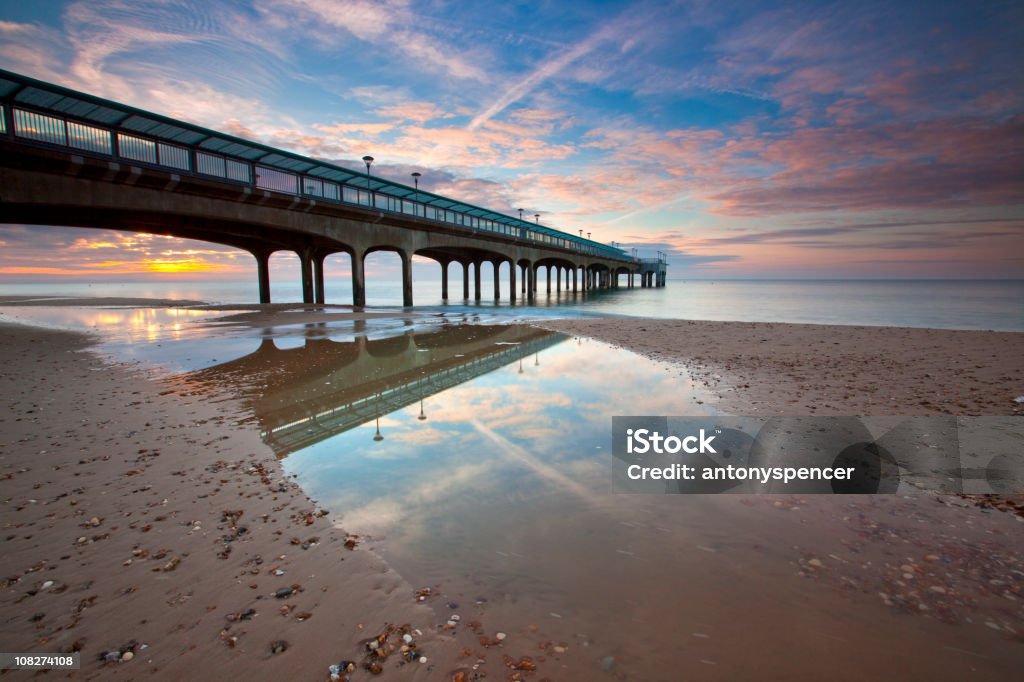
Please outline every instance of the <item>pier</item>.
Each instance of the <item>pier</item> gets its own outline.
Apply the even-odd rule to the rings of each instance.
[[[507,300],[533,302],[544,274],[544,291],[584,293],[595,289],[664,286],[666,262],[635,258],[619,248],[522,219],[420,189],[418,175],[412,187],[371,174],[372,157],[364,157],[365,173],[12,73],[0,69],[0,223],[91,227],[146,232],[226,245],[250,252],[256,260],[260,303],[270,303],[270,255],[281,250],[293,251],[299,258],[304,303],[325,303],[325,261],[331,254],[346,253],[351,259],[352,305],[366,306],[365,256],[378,251],[396,252],[402,261],[403,306],[413,306],[412,260],[415,255],[432,259],[441,265],[442,299],[450,300],[449,265],[462,265],[461,299],[481,300],[482,265],[492,265],[494,300],[502,299],[501,266],[507,265]]]

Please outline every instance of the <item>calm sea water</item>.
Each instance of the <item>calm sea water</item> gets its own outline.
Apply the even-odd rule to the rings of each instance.
[[[414,293],[416,307],[443,307],[458,310],[480,307],[499,315],[509,311],[520,317],[528,310],[531,316],[604,314],[682,319],[804,323],[1024,331],[1024,280],[975,281],[951,280],[871,281],[849,280],[818,280],[670,281],[666,288],[599,291],[584,295],[546,293],[542,275],[535,307],[510,306],[506,300],[495,306],[486,276],[480,305],[453,299],[445,306],[440,297],[440,285],[436,278],[415,278]],[[170,281],[158,282],[60,283],[0,283],[0,295],[134,296],[201,300],[212,303],[253,303],[257,298],[255,281]],[[368,306],[400,306],[401,290],[398,281],[369,281],[367,292]],[[326,291],[328,303],[348,304],[352,301],[348,278],[327,280]],[[272,295],[274,302],[301,301],[299,282],[279,281],[273,284]],[[452,293],[461,293],[460,278],[452,277]]]

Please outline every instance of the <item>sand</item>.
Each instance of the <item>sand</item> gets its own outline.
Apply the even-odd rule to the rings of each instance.
[[[414,640],[429,662],[400,666],[396,653],[385,662],[389,679],[421,679],[438,659],[453,660],[452,642],[435,634],[433,611],[416,603],[414,590],[371,552],[345,548],[346,536],[291,483],[282,479],[280,467],[252,427],[240,427],[219,416],[216,406],[170,389],[125,366],[106,364],[88,350],[90,342],[84,335],[6,324],[0,326],[0,348],[6,364],[0,382],[0,469],[4,547],[0,562],[4,590],[0,590],[1,636],[6,651],[63,652],[81,650],[83,663],[78,679],[206,679],[205,670],[220,679],[327,679],[328,666],[343,659],[363,661],[363,642],[389,624],[409,624],[425,633]],[[104,651],[133,651],[131,661],[101,663],[98,658]],[[287,650],[272,654],[273,643],[287,642]],[[273,595],[291,586],[296,591],[283,599]],[[251,608],[254,616],[231,621]]]
[[[417,603],[417,589],[356,539],[350,537],[288,480],[252,425],[238,423],[215,403],[132,366],[109,363],[90,351],[90,336],[3,323],[0,327],[0,348],[6,361],[0,381],[0,474],[5,541],[0,563],[0,626],[6,651],[82,651],[81,679],[327,679],[327,667],[342,660],[364,661],[366,640],[390,624],[408,624],[427,662],[400,665],[398,653],[385,660],[383,679],[447,679],[483,655],[491,680],[509,675],[501,656],[538,655],[537,651],[477,645],[479,630],[441,628],[444,603]],[[550,321],[545,327],[592,337],[685,367],[711,390],[721,411],[733,414],[1017,414],[1012,398],[1024,393],[1024,335],[980,332],[619,319]],[[278,311],[248,308],[237,324],[262,326],[324,313],[290,305]],[[892,517],[912,519],[918,511],[911,502],[878,500]],[[1020,544],[1004,531],[1012,516],[991,517],[1011,558]],[[101,662],[102,653],[130,651],[131,661]],[[813,554],[800,558],[801,573],[816,574]],[[549,662],[533,678],[562,679]],[[826,513],[831,499],[799,504]],[[296,591],[280,599],[274,594],[289,587]],[[751,504],[777,509],[767,498]],[[796,503],[782,501],[787,516]],[[371,678],[361,669],[353,679]]]
[[[657,359],[680,363],[717,397],[716,407],[728,415],[1014,415],[1024,413],[1024,405],[1012,402],[1015,397],[1024,395],[1024,333],[877,327],[610,318],[545,322],[543,327],[565,333],[590,337]]]

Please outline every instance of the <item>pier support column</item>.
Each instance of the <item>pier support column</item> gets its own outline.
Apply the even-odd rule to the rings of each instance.
[[[500,301],[500,269],[501,261],[492,261],[493,271],[493,285],[494,301]]]
[[[516,303],[517,287],[516,277],[517,273],[517,265],[514,261],[510,261],[509,279],[510,295],[510,303]]]
[[[315,299],[316,304],[325,304],[325,276],[324,267],[327,254],[316,254],[313,259]]]
[[[402,261],[403,293],[403,307],[413,307],[413,301],[412,263],[412,256],[403,251],[400,254]]]
[[[556,292],[560,293],[562,289],[562,284],[563,272],[561,266],[556,266]]]
[[[537,281],[539,273],[539,265],[534,264],[530,266],[532,272],[531,276],[531,280],[532,292],[536,293],[538,285]]]
[[[546,293],[549,294],[551,293],[551,283],[552,265],[548,265],[546,268]]]
[[[531,303],[535,301],[536,283],[536,268],[532,263],[527,266],[528,279],[527,288],[527,300]]]
[[[448,271],[449,261],[441,261],[441,273],[442,295],[442,300],[447,301],[448,299]]]
[[[258,278],[259,300],[259,304],[269,304],[271,301],[270,290],[269,267],[269,262],[270,252],[262,251],[253,253],[257,263]]]
[[[481,299],[481,271],[482,261],[478,260],[473,263],[474,271],[474,299],[479,302]]]
[[[577,293],[577,280],[578,268],[574,267],[572,270],[572,291],[574,294]]]
[[[352,285],[353,307],[365,307],[366,303],[364,264],[365,252],[357,249],[351,252],[351,271]]]
[[[526,292],[528,282],[527,265],[520,265],[521,273],[521,291],[524,295]]]
[[[311,255],[308,250],[303,250],[298,252],[300,260],[301,279],[303,303],[314,303],[312,260]]]

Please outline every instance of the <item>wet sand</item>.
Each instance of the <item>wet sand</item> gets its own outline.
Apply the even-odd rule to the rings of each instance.
[[[6,651],[63,652],[81,650],[83,663],[79,679],[202,679],[206,670],[223,679],[326,679],[328,666],[344,659],[363,662],[363,642],[390,624],[408,624],[423,631],[414,640],[429,662],[400,666],[397,652],[385,662],[389,679],[425,679],[436,662],[453,659],[451,643],[435,634],[433,612],[415,601],[414,590],[370,551],[346,548],[347,536],[292,483],[282,479],[280,467],[253,429],[224,417],[216,404],[201,401],[126,366],[105,363],[88,350],[91,341],[85,336],[4,323],[0,328],[0,349],[6,365],[0,381],[0,477],[3,493],[4,550],[0,559],[0,634]],[[132,653],[128,661],[100,663],[99,655]],[[275,642],[285,642],[287,649],[274,654]]]
[[[419,575],[396,574],[359,539],[354,550],[300,489],[282,479],[280,466],[230,397],[195,396],[187,385],[157,381],[134,367],[104,363],[89,351],[88,336],[0,324],[0,347],[9,361],[1,380],[0,451],[5,549],[0,563],[3,640],[8,651],[83,651],[82,679],[193,678],[215,665],[219,677],[260,679],[326,679],[327,666],[343,659],[363,661],[363,641],[391,623],[410,624],[429,663],[400,666],[395,653],[380,679],[448,679],[482,659],[491,680],[528,672],[507,667],[529,655],[538,672],[523,679],[792,679],[988,679],[1009,677],[1022,659],[1021,523],[1013,517],[930,495],[888,499],[651,498],[640,505],[616,495],[599,503],[616,521],[600,551],[573,543],[574,527],[564,509],[552,508],[546,529],[511,524],[493,531],[493,547],[457,548],[466,555],[466,578],[443,566]],[[545,324],[560,331],[593,336],[663,360],[684,363],[719,397],[721,410],[739,414],[1013,414],[1022,376],[1020,334],[623,320],[566,320]],[[489,595],[484,604],[474,604],[472,555],[492,550],[504,554],[498,571],[535,576],[536,594]],[[577,575],[577,613],[550,607],[552,578]],[[530,555],[537,532],[564,536],[565,553]],[[618,577],[614,594],[579,570],[582,563]],[[466,623],[443,627],[447,600],[457,600]],[[124,651],[134,642],[132,661],[100,663],[101,652]],[[674,646],[678,668],[666,670],[664,648]],[[921,387],[931,387],[932,405],[921,403]],[[415,588],[434,586],[419,606]],[[278,600],[274,593],[296,586],[299,590]]]
[[[1015,397],[1024,395],[1024,333],[879,327],[638,319],[553,320],[541,326],[560,332],[594,338],[652,358],[681,363],[717,396],[717,406],[728,415],[1011,415],[1024,413],[1024,405],[1012,402]]]

